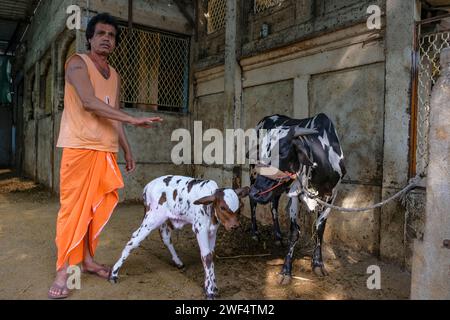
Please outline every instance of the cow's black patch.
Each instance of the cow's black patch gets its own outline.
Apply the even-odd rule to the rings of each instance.
[[[167,185],[165,186],[168,186],[173,177],[174,176],[167,176],[164,180],[163,178],[163,182]]]
[[[191,190],[194,185],[198,184],[203,182],[203,180],[197,179],[192,179],[192,181],[191,179],[187,185],[188,194]]]
[[[158,203],[160,204],[158,205],[161,205],[166,202],[167,199],[166,194],[164,191],[161,195],[161,196]]]
[[[210,181],[208,180],[203,181],[200,185],[200,187],[202,187]]]

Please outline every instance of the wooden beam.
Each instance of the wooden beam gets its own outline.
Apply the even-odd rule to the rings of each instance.
[[[195,28],[195,23],[193,19],[189,14],[185,6],[181,0],[174,0],[174,1],[178,8],[185,18],[189,23],[192,28]],[[193,0],[196,1],[198,0]]]
[[[25,23],[29,23],[30,22],[30,18],[29,17],[23,18],[13,18],[5,16],[0,16],[0,21],[11,22]]]
[[[21,28],[21,23],[17,23],[16,27],[9,41],[5,51],[3,52],[7,53],[13,48],[13,44],[16,44],[17,47],[18,40],[20,40],[16,38],[19,36],[19,31]]]

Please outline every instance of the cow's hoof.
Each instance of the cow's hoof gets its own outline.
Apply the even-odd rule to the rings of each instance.
[[[324,277],[329,275],[329,274],[323,265],[315,265],[317,266],[313,266],[313,271],[316,276],[320,277]]]
[[[278,283],[281,285],[286,285],[290,284],[292,280],[292,276],[287,274],[279,274],[278,277]]]
[[[115,284],[118,282],[118,276],[112,276],[109,278],[109,282]]]
[[[206,296],[206,300],[215,300],[216,296],[215,294],[207,294]]]
[[[185,266],[183,263],[177,263],[173,262],[173,263],[177,269],[182,270],[186,267]]]

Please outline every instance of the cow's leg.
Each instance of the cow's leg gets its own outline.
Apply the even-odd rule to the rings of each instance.
[[[250,198],[251,219],[252,227],[251,226],[252,237],[254,240],[259,241],[259,235],[256,218],[256,209],[257,205],[256,201],[255,201]]]
[[[252,226],[251,228],[252,238],[257,241],[259,241],[259,235],[257,225],[256,216],[256,212],[257,202],[253,200],[250,197],[249,202],[250,200],[251,220]],[[249,168],[250,174],[250,185],[254,184],[256,180],[256,176],[255,167],[254,165],[250,165],[250,170]]]
[[[292,262],[295,246],[298,241],[299,237],[299,227],[297,223],[297,217],[299,205],[299,201],[298,197],[293,197],[289,200],[288,207],[288,211],[290,219],[289,247],[289,250],[285,258],[284,262],[280,276],[280,284],[286,284],[290,283],[292,276]]]
[[[319,211],[315,229],[315,234],[314,238],[315,242],[315,246],[312,257],[312,269],[314,273],[318,276],[324,276],[329,275],[325,268],[323,261],[322,254],[322,248],[323,236],[325,229],[327,217],[331,209],[329,208]]]
[[[197,240],[199,245],[203,267],[204,267],[205,276],[204,285],[205,294],[207,299],[214,299],[218,290],[217,289],[215,275],[214,271],[213,252],[210,247],[210,238],[207,230],[204,228],[197,233]]]
[[[133,233],[131,238],[123,250],[120,258],[113,267],[112,272],[110,277],[110,281],[117,282],[118,276],[119,271],[125,261],[133,249],[137,248],[142,241],[155,229],[159,227],[166,219],[167,215],[161,212],[156,211],[151,214],[147,214],[144,220],[139,228]]]
[[[177,268],[182,269],[184,266],[183,262],[180,260],[174,248],[171,238],[172,227],[170,223],[166,222],[160,226],[159,230],[161,238],[163,242],[171,253],[172,259],[175,264]]]
[[[210,227],[210,230],[208,235],[209,241],[209,245],[210,251],[214,256],[215,246],[216,241],[218,226],[220,225],[217,225],[213,227]],[[215,295],[217,295],[219,291],[216,284],[215,274],[214,270],[214,266],[213,265],[212,280],[213,285],[214,283],[213,290]]]
[[[274,197],[271,203],[271,210],[273,222],[274,231],[275,239],[275,244],[278,245],[282,245],[282,235],[280,230],[279,221],[278,210],[279,202],[281,195]]]

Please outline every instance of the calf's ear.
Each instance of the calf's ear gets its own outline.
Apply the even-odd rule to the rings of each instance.
[[[194,201],[194,204],[197,205],[208,205],[214,202],[215,198],[215,195],[209,195],[211,196],[206,196],[198,199]]]
[[[245,197],[249,194],[250,188],[251,187],[247,186],[242,188],[236,189],[234,190],[236,194],[237,194],[239,198],[241,198]]]

